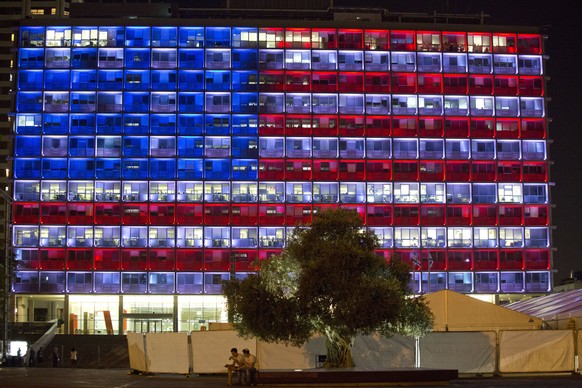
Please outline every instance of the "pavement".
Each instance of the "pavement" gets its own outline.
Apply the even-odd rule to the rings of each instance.
[[[151,375],[139,375],[131,374],[125,369],[93,369],[71,368],[39,368],[12,367],[8,368],[0,368],[0,388],[22,388],[26,387],[41,388],[99,388],[103,387],[112,388],[187,388],[221,388],[226,387],[226,375],[193,375],[189,376],[169,374]],[[381,384],[370,385],[365,383],[342,385],[348,387],[370,388],[403,386],[426,387],[474,387],[491,388],[496,387],[531,388],[535,387],[544,388],[582,388],[582,375],[576,374],[531,374],[496,377],[491,376],[485,377],[468,376],[453,380],[447,385],[423,385],[423,383]],[[259,387],[305,387],[305,385],[259,385]],[[330,387],[330,385],[318,385],[318,387]]]

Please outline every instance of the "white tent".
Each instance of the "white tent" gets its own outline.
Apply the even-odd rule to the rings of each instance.
[[[552,328],[563,329],[569,329],[582,328],[582,289],[575,290],[538,297],[533,298],[512,303],[505,306],[509,309],[531,315],[541,319]]]
[[[435,322],[434,331],[489,331],[512,330],[523,330],[540,329],[543,324],[542,320],[533,316],[505,308],[505,307],[486,302],[458,293],[448,290],[442,290],[437,292],[426,294],[425,297],[429,307],[435,316]]]

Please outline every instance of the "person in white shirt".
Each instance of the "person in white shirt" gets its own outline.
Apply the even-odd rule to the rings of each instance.
[[[228,380],[227,378],[227,385],[232,385],[232,377],[233,373],[239,371],[242,366],[243,368],[244,362],[244,358],[242,354],[238,353],[237,348],[231,348],[231,356],[229,357],[229,361],[233,361],[229,364],[226,364]],[[243,372],[239,372],[239,381],[240,379],[240,374]]]
[[[252,355],[248,349],[243,349],[244,363],[243,367],[241,368],[241,372],[239,376],[239,382],[242,383],[244,382],[245,385],[256,385],[257,361],[256,356]]]

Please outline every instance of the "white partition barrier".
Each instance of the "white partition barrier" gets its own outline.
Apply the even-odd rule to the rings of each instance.
[[[192,371],[195,373],[226,373],[225,364],[229,363],[230,349],[236,347],[240,353],[244,348],[248,348],[252,354],[256,354],[256,340],[246,340],[241,337],[234,331],[197,331],[190,333],[192,358]],[[260,364],[263,361],[259,359]]]
[[[146,353],[147,371],[151,373],[169,373],[188,374],[190,369],[190,355],[188,343],[188,333],[146,333]]]
[[[317,337],[311,339],[301,347],[288,346],[281,344],[269,343],[258,341],[257,347],[259,366],[262,369],[307,369],[317,367],[317,359],[319,355],[326,355],[325,337]]]
[[[575,366],[577,372],[581,372],[580,363],[582,356],[582,330],[577,330],[576,333],[576,342],[577,356]]]
[[[141,333],[127,333],[128,350],[129,360],[130,369],[138,371],[147,372],[145,352],[145,336]]]
[[[359,367],[374,369],[414,367],[415,361],[415,344],[414,339],[409,337],[395,336],[388,338],[376,334],[369,336],[359,336],[357,337],[352,350],[352,354],[355,364]]]
[[[501,331],[499,334],[499,372],[504,373],[545,372],[573,372],[575,355],[574,346],[574,338],[572,330],[538,330],[536,331]]]
[[[477,374],[490,373],[495,373],[496,369],[496,332],[435,332],[420,339],[420,363],[421,367],[443,369],[456,369],[461,373],[473,373]]]

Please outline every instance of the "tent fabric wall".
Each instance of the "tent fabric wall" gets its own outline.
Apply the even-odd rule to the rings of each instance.
[[[146,333],[146,353],[147,371],[151,373],[167,373],[188,374],[190,369],[190,358],[187,333]]]
[[[497,338],[495,332],[438,332],[429,335],[420,339],[420,367],[442,369],[456,369],[461,373],[473,373],[477,374],[494,373],[496,370],[496,342]]]
[[[570,330],[542,330],[540,331],[504,331],[500,332],[499,343],[500,354],[499,365],[499,372],[504,373],[550,372],[574,372],[574,357],[575,353],[573,337],[573,332]]]
[[[368,336],[357,336],[352,350],[352,354],[355,364],[359,367],[374,369],[414,367],[415,363],[415,342],[413,338],[398,336],[387,338],[376,334]]]
[[[252,353],[256,355],[256,340],[247,340],[238,336],[237,332],[233,331],[198,331],[189,333],[191,337],[192,367],[193,373],[226,373],[225,364],[229,363],[230,349],[236,347],[240,353],[244,348],[248,348]]]
[[[128,349],[129,361],[130,369],[134,370],[147,372],[145,353],[145,336],[141,333],[133,333],[129,332],[126,337],[128,344]]]
[[[269,343],[258,341],[257,350],[257,357],[259,361],[259,368],[264,369],[307,369],[317,367],[317,356],[326,354],[325,337],[317,337],[311,339],[303,346],[299,348],[282,344]]]
[[[432,331],[476,331],[523,330],[540,329],[543,324],[542,320],[533,316],[512,310],[449,290],[442,290],[437,292],[424,295],[429,307],[433,313],[435,318],[435,325]]]

